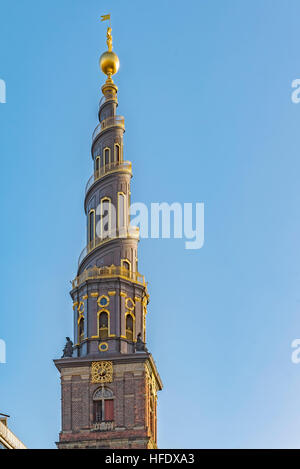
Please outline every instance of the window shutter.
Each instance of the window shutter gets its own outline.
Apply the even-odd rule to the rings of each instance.
[[[105,400],[105,420],[108,421],[113,421],[114,419],[114,401],[112,400]]]

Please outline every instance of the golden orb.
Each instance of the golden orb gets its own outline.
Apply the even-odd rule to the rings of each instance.
[[[118,56],[112,51],[106,51],[101,55],[99,63],[101,69],[104,74],[109,75],[113,75],[117,73],[119,69],[119,65],[120,65]]]

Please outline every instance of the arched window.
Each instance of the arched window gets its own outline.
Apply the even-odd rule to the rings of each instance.
[[[133,318],[131,314],[127,314],[126,317],[126,338],[131,341],[133,340],[133,330],[134,322]]]
[[[107,312],[104,311],[100,313],[99,318],[99,336],[101,339],[105,339],[108,337],[109,333],[109,316]]]
[[[115,152],[115,156],[114,160],[116,164],[117,163],[120,164],[121,162],[121,151],[120,146],[117,142],[114,146]]]
[[[88,242],[90,243],[94,240],[95,236],[95,212],[94,210],[90,210],[88,220]]]
[[[126,206],[126,197],[124,193],[122,192],[118,192],[118,227],[120,231],[126,227],[126,219],[127,215]]]
[[[100,166],[100,156],[97,156],[95,162],[95,170],[97,174],[96,175],[97,178],[99,176]]]
[[[103,239],[108,236],[111,230],[111,202],[110,198],[106,197],[105,197],[101,199],[101,238]]]
[[[125,269],[129,271],[131,270],[131,265],[129,261],[127,260],[123,260],[122,258],[121,262],[121,266]]]
[[[85,319],[81,318],[78,325],[78,342],[81,343],[83,341],[84,337],[84,320]]]
[[[105,148],[104,151],[104,164],[105,166],[109,164],[110,162],[110,148]]]
[[[113,394],[111,390],[105,387],[101,387],[95,391],[93,396],[94,412],[94,422],[114,421],[114,403]]]

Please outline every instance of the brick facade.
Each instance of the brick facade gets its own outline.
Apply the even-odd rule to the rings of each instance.
[[[62,403],[62,428],[58,444],[58,448],[151,448],[156,447],[156,435],[151,430],[149,420],[149,394],[148,390],[151,367],[155,366],[151,355],[145,353],[137,358],[128,356],[125,363],[115,358],[113,362],[113,382],[101,384],[91,382],[90,362],[76,360],[76,367],[73,360],[56,360],[55,363],[61,373]],[[114,402],[114,411],[113,428],[108,431],[100,425],[95,429],[93,410],[93,397],[96,390],[103,386],[112,391]]]

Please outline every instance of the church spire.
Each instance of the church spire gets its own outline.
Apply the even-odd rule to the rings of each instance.
[[[77,275],[72,284],[71,296],[73,300],[74,343],[68,338],[63,357],[54,361],[61,375],[62,399],[62,428],[58,444],[58,448],[157,448],[157,392],[163,388],[153,357],[146,346],[146,319],[149,296],[144,276],[138,272],[138,254],[139,228],[130,226],[130,205],[132,166],[130,161],[125,161],[123,157],[124,150],[123,137],[125,130],[125,118],[117,114],[117,87],[111,78],[119,69],[119,58],[112,50],[112,31],[110,25],[107,32],[107,50],[100,57],[100,69],[108,76],[102,88],[103,96],[100,101],[98,114],[99,122],[92,135],[91,151],[93,164],[93,172],[86,186],[84,199],[86,238],[86,245],[79,257]],[[110,15],[105,15],[103,19],[110,20]]]

